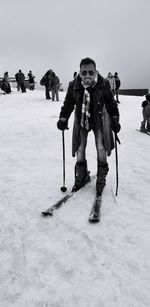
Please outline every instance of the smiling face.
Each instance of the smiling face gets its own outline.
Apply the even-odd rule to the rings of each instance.
[[[90,85],[95,78],[96,74],[96,70],[93,63],[89,64],[85,64],[81,65],[80,72],[79,74],[84,83],[84,84],[89,85]]]

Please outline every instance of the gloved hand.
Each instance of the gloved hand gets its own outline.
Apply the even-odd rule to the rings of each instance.
[[[121,127],[120,122],[119,124],[118,118],[114,116],[112,119],[111,125],[112,127],[112,131],[113,129],[114,133],[118,133],[120,131]]]
[[[66,118],[60,118],[57,123],[57,127],[59,130],[63,130],[68,129],[68,120],[67,122]]]

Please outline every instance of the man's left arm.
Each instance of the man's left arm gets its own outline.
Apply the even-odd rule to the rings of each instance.
[[[117,103],[114,98],[112,93],[109,88],[106,87],[106,88],[104,92],[104,97],[106,109],[109,114],[111,119],[111,123],[112,129],[115,133],[118,133],[120,131],[121,127],[120,122],[119,124],[119,120],[120,114],[119,116],[119,111]]]

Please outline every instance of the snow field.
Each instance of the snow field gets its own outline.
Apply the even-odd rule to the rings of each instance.
[[[7,307],[137,307],[150,307],[150,242],[149,238],[150,222],[149,192],[150,182],[149,170],[150,166],[150,140],[148,136],[136,131],[142,119],[141,106],[144,97],[120,96],[121,105],[119,105],[122,129],[119,135],[121,142],[118,146],[119,160],[119,189],[117,199],[114,195],[115,191],[115,154],[114,150],[108,161],[110,169],[103,197],[101,213],[101,223],[94,225],[89,224],[88,219],[95,193],[95,180],[76,194],[52,217],[46,218],[42,217],[40,212],[48,207],[64,195],[60,190],[62,183],[62,154],[61,133],[56,127],[58,117],[65,93],[60,93],[60,102],[45,101],[44,91],[36,91],[24,93],[19,93],[14,90],[13,94],[0,97],[0,221],[0,251],[0,306]],[[73,114],[69,122],[69,130],[65,132],[66,158],[66,185],[69,192],[74,182],[74,169],[75,159],[71,157],[71,146]],[[92,174],[96,172],[96,153],[93,135],[91,131],[88,141],[87,154],[88,165]]]

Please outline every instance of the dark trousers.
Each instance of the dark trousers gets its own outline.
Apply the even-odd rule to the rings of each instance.
[[[49,88],[49,86],[45,86],[45,93],[46,99],[50,99]]]
[[[24,82],[22,83],[20,83],[20,87],[22,92],[26,92],[26,90]]]
[[[46,99],[51,99],[49,89],[49,85],[47,88],[45,85],[45,93]]]
[[[55,95],[56,97],[57,102],[58,100],[59,102],[59,96],[58,89],[52,89],[52,101],[54,101],[55,99]]]

